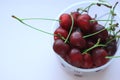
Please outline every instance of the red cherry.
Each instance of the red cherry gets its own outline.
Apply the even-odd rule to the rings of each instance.
[[[93,63],[91,55],[88,53],[86,54],[84,54],[83,57],[84,63],[83,61],[83,66],[81,67],[86,68],[92,68],[93,67]]]
[[[80,28],[82,32],[83,31],[85,33],[89,33],[91,31],[91,27],[90,23],[91,17],[87,14],[83,14],[79,15],[77,20],[77,24]]]
[[[61,39],[61,37],[64,37],[66,39],[68,35],[68,32],[64,29],[61,27],[59,27],[55,30],[54,35],[54,40]],[[58,36],[57,37],[57,35],[58,35]]]
[[[60,26],[66,30],[68,31],[70,28],[72,24],[72,20],[70,15],[66,13],[64,13],[60,16],[59,21],[60,19]]]
[[[70,37],[70,43],[74,46],[78,48],[82,49],[86,46],[86,42],[84,38],[82,38],[82,33],[77,31],[76,31],[72,33]]]
[[[96,41],[95,43],[94,40],[90,38],[87,38],[86,41],[86,48],[89,48],[95,45]]]
[[[92,56],[95,66],[97,66],[98,67],[103,65],[107,63],[108,61],[108,59],[104,57],[108,56],[108,54],[106,50],[101,48],[97,48],[92,51]]]
[[[74,27],[77,27],[77,19],[80,14],[79,12],[71,12],[71,14],[74,20]]]
[[[105,30],[93,36],[93,37],[96,41],[100,38],[102,42],[106,42],[106,41],[108,37],[108,32],[105,28],[105,27],[99,24],[98,24],[94,26],[93,25],[92,32],[93,33],[97,32],[103,29],[105,29]]]
[[[79,49],[74,48],[70,50],[69,54],[69,58],[70,62],[73,66],[80,67],[81,67],[83,60],[83,59],[82,55]]]
[[[68,54],[68,53],[70,50],[70,46],[68,44],[64,43],[64,41],[60,39],[59,39],[55,40],[55,41],[53,45],[53,50],[58,54],[63,57],[67,54]]]
[[[108,44],[105,48],[108,53],[109,56],[113,56],[115,53],[117,49],[117,41],[116,40],[112,40],[114,41],[110,41],[112,42]],[[110,35],[109,38],[110,39],[112,39],[114,37]]]

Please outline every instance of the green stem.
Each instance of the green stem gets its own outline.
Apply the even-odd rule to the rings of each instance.
[[[110,27],[114,35],[114,30],[113,32],[114,28],[115,27],[111,26],[113,23],[112,19],[113,20],[114,19],[114,15],[112,14],[114,14],[114,10],[111,9],[110,12],[111,12],[111,16]],[[111,34],[111,31],[110,32]]]
[[[116,2],[113,8],[113,12],[114,11],[118,3],[119,2]]]
[[[93,3],[91,4],[84,9],[82,10],[81,14],[85,11],[89,12],[90,7],[97,4]]]
[[[103,29],[91,34],[83,36],[83,38],[87,38],[95,35],[107,29],[105,28]]]
[[[87,54],[87,52],[97,47],[101,46],[105,46],[107,45],[99,44],[100,43],[100,39],[98,39],[97,43],[93,46],[85,50],[84,50],[83,54]]]
[[[101,21],[111,21],[111,20],[90,20],[90,22]],[[113,20],[112,21],[116,21],[117,20]]]
[[[82,8],[78,8],[77,11],[78,13],[81,9],[82,12],[86,12],[88,11]]]
[[[102,3],[97,3],[98,6],[101,6],[102,5],[109,8],[113,8],[112,7],[109,3],[105,2],[100,2]]]
[[[105,58],[111,59],[112,58],[120,58],[120,56],[106,56]]]
[[[71,15],[72,24],[70,30],[66,39],[64,42],[65,44],[67,42],[69,38],[73,28],[74,22],[74,20],[71,14],[70,17]]]
[[[110,25],[113,25],[113,21],[112,21],[116,15],[115,13],[115,9],[118,3],[117,1],[111,10],[110,8],[111,20]],[[115,30],[114,32],[115,28],[114,26],[111,26],[111,29],[114,36],[115,34]],[[111,32],[110,31],[110,33],[111,33]]]
[[[44,20],[57,21],[61,21],[56,19],[43,18],[24,18],[20,20],[23,20],[21,21],[28,20]]]
[[[33,29],[47,34],[54,35],[54,34],[44,31],[40,29],[34,27],[30,25],[29,25],[21,20],[21,19],[13,15],[12,17],[16,19],[22,23],[23,24]]]
[[[107,41],[105,45],[107,45],[112,42],[112,41],[116,39],[116,37],[113,38],[108,41]]]
[[[83,52],[83,54],[87,54],[87,52],[97,47],[96,45],[94,46],[93,46],[87,49]]]

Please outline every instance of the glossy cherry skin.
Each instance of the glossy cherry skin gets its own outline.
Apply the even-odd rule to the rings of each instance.
[[[104,57],[108,56],[108,54],[106,50],[102,48],[97,48],[92,51],[92,56],[95,66],[98,67],[103,65],[107,63],[108,61],[108,59]]]
[[[79,49],[74,48],[70,50],[69,55],[70,64],[77,67],[81,67],[83,60],[82,54],[81,53]]]
[[[82,67],[85,68],[92,68],[93,66],[93,61],[91,55],[88,53],[84,54],[83,55],[83,63]]]
[[[77,27],[77,19],[80,14],[79,12],[71,12],[71,14],[74,20],[74,27]]]
[[[93,39],[89,37],[89,38],[86,39],[86,49],[87,49],[95,45],[96,42],[93,40],[95,39]]]
[[[61,39],[61,37],[65,37],[63,38],[66,39],[68,35],[68,32],[64,29],[61,27],[59,27],[55,30],[54,35],[54,40]]]
[[[85,33],[89,33],[91,30],[91,26],[90,22],[91,18],[88,14],[82,14],[78,16],[77,21],[77,25],[80,27],[81,31]]]
[[[80,49],[82,49],[86,46],[86,42],[84,38],[82,38],[82,33],[80,32],[76,31],[72,33],[70,37],[70,41],[71,45],[76,47]]]
[[[70,46],[66,43],[64,43],[64,41],[60,39],[56,39],[58,40],[55,40],[53,46],[53,50],[59,55],[63,57],[67,54],[68,54],[68,53],[70,50]]]
[[[108,44],[105,48],[108,53],[109,56],[113,56],[115,53],[117,49],[117,44],[116,40],[114,40]],[[110,40],[114,37],[110,35],[109,37],[109,41]]]
[[[99,24],[98,24],[94,26],[93,25],[92,32],[93,33],[97,32],[103,29],[105,29],[105,30],[93,36],[93,37],[96,41],[100,38],[102,42],[106,42],[106,41],[108,37],[108,32],[105,28],[105,27]]]
[[[72,20],[70,14],[64,13],[60,16],[59,20],[61,21],[59,23],[61,27],[68,31],[69,31],[70,28],[72,24]]]

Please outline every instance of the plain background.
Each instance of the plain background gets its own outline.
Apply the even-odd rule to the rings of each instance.
[[[57,60],[55,55],[52,49],[52,45],[51,41],[52,37],[53,36],[45,34],[38,31],[33,30],[20,23],[12,18],[11,15],[15,15],[22,18],[33,17],[53,18],[53,19],[64,9],[74,3],[82,1],[83,0],[0,0],[0,80],[119,80],[120,66],[120,59],[115,59],[113,63],[104,71],[103,71],[98,74],[84,76],[79,78],[79,77],[72,76],[67,73],[61,69],[60,65]],[[51,32],[51,28],[53,23],[53,21],[30,21],[31,24],[38,27],[39,28],[46,31]],[[117,1],[118,0],[107,0],[111,3],[113,3]],[[120,2],[118,8],[119,10],[120,8]]]

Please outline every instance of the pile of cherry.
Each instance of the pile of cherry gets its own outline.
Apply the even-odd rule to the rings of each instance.
[[[99,3],[95,4],[93,3],[84,9],[83,8],[81,13],[80,14],[79,10],[69,13],[65,13],[61,14],[58,21],[59,21],[59,26],[57,26],[58,28],[53,32],[55,33],[51,35],[53,36],[54,34],[54,39],[53,50],[62,58],[67,62],[72,65],[79,68],[95,68],[103,65],[107,63],[111,58],[116,57],[120,57],[120,56],[114,56],[115,53],[117,49],[117,41],[120,37],[119,32],[120,34],[120,30],[118,29],[117,28],[119,24],[117,22],[113,22],[116,15],[115,10],[115,8],[118,3],[117,1],[114,6],[108,5],[109,4]],[[111,18],[106,20],[100,20],[102,21],[106,21],[103,25],[98,22],[99,20],[96,19],[96,17],[94,18],[91,17],[88,12],[91,6],[94,6],[92,5],[96,5],[100,7],[101,5],[106,7],[109,8],[110,8],[109,14]],[[52,34],[50,33],[36,28],[24,22],[24,20],[39,19],[46,20],[50,20],[52,19],[34,18],[21,19],[13,15],[12,17],[16,19],[23,24],[31,28],[36,30],[47,34]],[[110,21],[108,27],[106,27],[106,23],[108,24],[108,21]]]
[[[93,18],[88,14],[86,13],[82,13],[82,14],[76,11],[77,12],[65,13],[61,14],[59,20],[60,20],[58,28],[55,30],[54,35],[54,39],[53,50],[67,62],[72,65],[76,67],[83,68],[93,68],[101,66],[105,64],[110,60],[107,56],[113,56],[115,54],[117,47],[116,43],[117,44],[116,40],[111,41],[110,43],[106,45],[106,43],[112,38],[112,34],[111,36],[108,31],[103,25],[99,24],[99,22]]]

